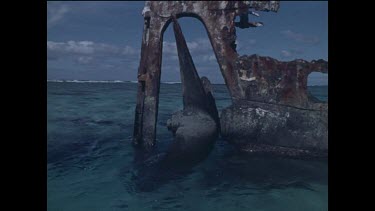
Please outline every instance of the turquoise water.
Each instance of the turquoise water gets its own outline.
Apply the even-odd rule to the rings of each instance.
[[[239,153],[219,137],[213,150],[205,160],[192,168],[177,172],[168,169],[147,171],[146,166],[140,166],[134,162],[134,150],[131,144],[133,129],[136,92],[137,85],[133,83],[69,83],[47,82],[47,206],[49,211],[104,210],[240,210],[284,211],[303,210],[303,211],[328,210],[328,174],[327,161],[308,161],[278,158],[256,157],[248,157]],[[157,136],[157,150],[161,152],[166,148],[172,139],[171,133],[166,129],[166,121],[174,111],[182,109],[181,88],[179,84],[161,84]],[[219,110],[231,104],[225,85],[214,85],[214,95]],[[320,100],[327,100],[327,87],[308,87]]]

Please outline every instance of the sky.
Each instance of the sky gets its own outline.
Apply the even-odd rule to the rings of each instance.
[[[136,81],[140,57],[143,27],[143,17],[141,13],[144,6],[144,1],[125,2],[107,1],[66,1],[62,2],[52,1],[47,3],[47,80],[113,80]],[[328,60],[328,1],[281,1],[279,12],[258,12],[261,17],[249,16],[250,20],[263,22],[264,26],[255,28],[241,29],[236,27],[237,39],[237,52],[241,55],[248,55],[257,54],[261,56],[269,56],[284,61],[299,59],[310,61],[314,59],[323,59]],[[180,24],[199,75],[208,77],[212,83],[224,83],[222,76],[206,32],[201,22],[195,18],[188,17],[179,19]],[[170,25],[164,34],[163,42],[162,81],[180,81],[179,66],[172,24]],[[328,81],[328,74],[312,73],[309,77],[308,85],[326,85]]]

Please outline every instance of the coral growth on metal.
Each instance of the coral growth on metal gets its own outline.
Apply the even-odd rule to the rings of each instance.
[[[259,99],[270,101],[275,98],[277,102],[300,106],[305,106],[307,101],[306,82],[308,73],[316,67],[326,70],[322,61],[308,62],[300,60],[291,62],[279,62],[271,58],[254,56],[248,61],[238,55],[236,49],[236,28],[262,27],[263,23],[249,21],[249,15],[260,16],[256,11],[268,11],[277,12],[279,8],[279,1],[146,1],[142,14],[144,18],[144,27],[143,32],[140,65],[138,71],[138,90],[134,131],[134,145],[150,149],[155,143],[156,126],[157,118],[161,70],[163,33],[171,22],[173,17],[193,17],[201,21],[206,30],[220,68],[220,70],[233,101]],[[260,96],[254,96],[254,91],[248,90],[255,85],[259,87],[260,91],[265,89],[267,93]],[[236,16],[240,16],[240,22],[235,22]]]

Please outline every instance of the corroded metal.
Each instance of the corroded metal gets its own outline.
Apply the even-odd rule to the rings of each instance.
[[[194,17],[201,21],[205,27],[212,46],[222,74],[233,101],[239,100],[245,98],[245,93],[240,84],[238,72],[235,68],[238,57],[235,44],[236,34],[235,26],[237,25],[234,21],[236,16],[240,16],[242,21],[239,25],[241,28],[245,28],[259,25],[255,23],[245,23],[246,17],[249,13],[249,9],[268,11],[277,11],[279,7],[279,1],[146,1],[142,14],[144,17],[144,27],[142,40],[141,57],[140,65],[138,71],[138,90],[134,130],[134,145],[146,148],[151,148],[155,143],[156,126],[158,110],[162,53],[162,46],[163,34],[173,17]]]
[[[245,95],[245,99],[249,101],[255,101],[267,103],[274,103],[293,106],[307,109],[314,106],[314,102],[318,100],[310,95],[307,88],[308,75],[312,72],[317,72],[328,73],[328,62],[321,59],[309,62],[301,59],[286,62],[277,60],[273,58],[256,55],[249,56],[241,56],[236,62],[241,85],[244,89]]]
[[[225,138],[243,151],[253,153],[267,153],[291,156],[326,156],[328,152],[328,103],[321,102],[310,94],[307,89],[307,80],[310,73],[315,71],[324,73],[328,73],[328,62],[323,60],[304,61],[300,59],[286,62],[267,57],[256,55],[246,56],[239,56],[236,51],[236,27],[245,28],[262,26],[262,22],[249,22],[249,14],[259,16],[255,12],[248,9],[267,11],[277,11],[279,7],[279,1],[214,1],[210,2],[190,1],[156,2],[147,1],[142,13],[145,21],[142,42],[141,60],[138,72],[138,91],[134,132],[134,144],[145,149],[150,149],[155,143],[156,125],[158,109],[162,53],[162,42],[163,34],[168,25],[173,21],[177,45],[183,90],[184,110],[173,115],[171,120],[167,122],[168,129],[172,130],[179,141],[173,143],[177,147],[171,147],[173,154],[179,154],[181,149],[201,150],[206,148],[204,141],[215,139],[217,131]],[[205,27],[221,71],[232,100],[233,104],[223,109],[219,120],[214,99],[211,93],[210,84],[207,78],[200,79],[196,70],[181,30],[176,19],[182,17],[193,17],[199,19]],[[237,16],[241,17],[238,23],[234,21]]]
[[[185,39],[182,33],[180,26],[175,18],[173,18],[173,26],[178,54],[180,67],[181,81],[182,83],[183,101],[184,110],[193,110],[198,109],[203,112],[207,113],[214,119],[216,123],[219,123],[219,117],[215,102],[209,87],[210,83],[206,77],[201,80],[196,69],[190,53]]]

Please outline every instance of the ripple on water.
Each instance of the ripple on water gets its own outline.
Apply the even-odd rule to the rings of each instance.
[[[265,210],[269,211],[298,210],[327,210],[328,193],[327,188],[327,161],[305,161],[289,159],[258,157],[250,157],[240,154],[224,140],[218,139],[214,148],[206,160],[193,167],[177,169],[162,169],[157,166],[158,154],[163,153],[173,140],[171,134],[165,127],[166,120],[182,106],[179,85],[162,85],[159,112],[157,133],[157,147],[151,159],[144,163],[137,162],[134,149],[131,144],[134,120],[134,105],[136,97],[137,84],[100,84],[72,85],[61,83],[57,85],[48,86],[48,103],[47,162],[48,210],[208,210]],[[214,85],[215,93],[219,109],[231,103],[225,86]],[[324,92],[315,86],[314,90],[323,98]]]

